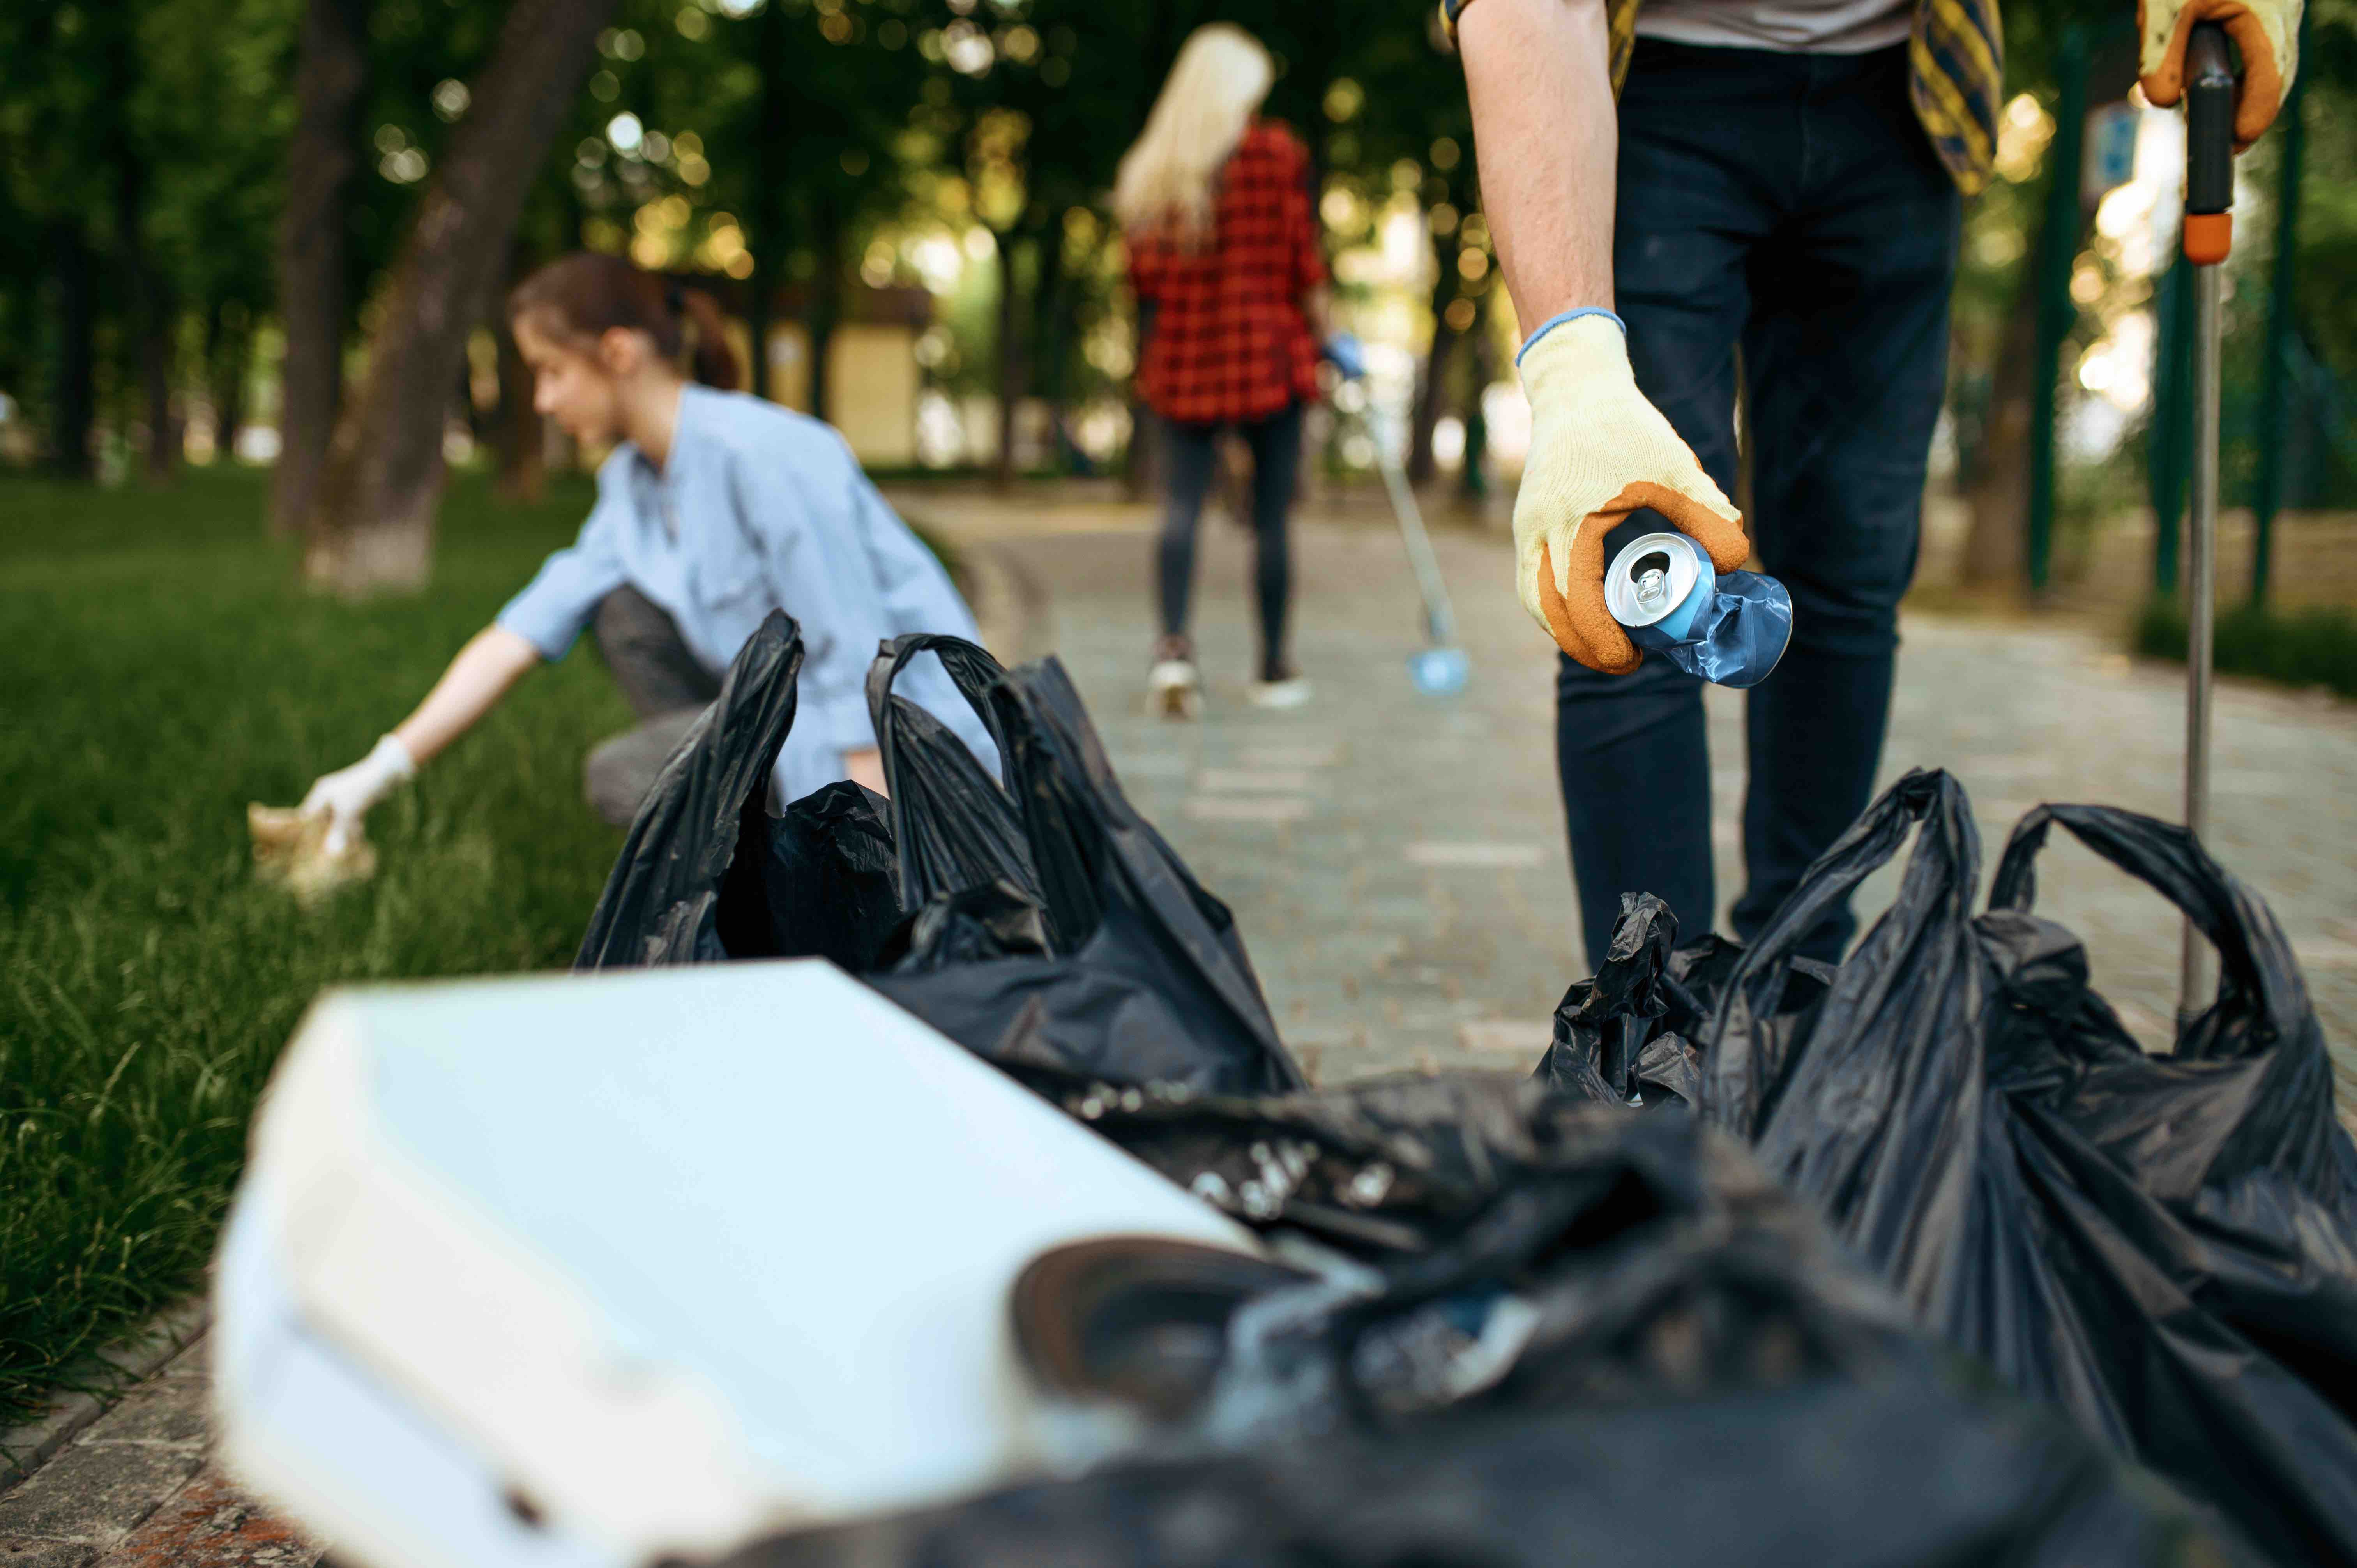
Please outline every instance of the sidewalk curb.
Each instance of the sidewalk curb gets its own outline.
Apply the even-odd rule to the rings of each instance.
[[[0,1431],[0,1495],[5,1495],[44,1466],[111,1408],[204,1333],[210,1323],[209,1300],[199,1295],[166,1309],[122,1340],[67,1369],[47,1413],[36,1421]]]

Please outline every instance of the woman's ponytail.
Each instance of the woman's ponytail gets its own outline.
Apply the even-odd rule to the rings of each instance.
[[[737,358],[728,341],[725,320],[713,295],[701,288],[680,288],[678,317],[683,321],[692,374],[697,381],[725,391],[736,390],[740,382]]]
[[[740,371],[717,304],[709,293],[641,270],[624,258],[600,252],[576,252],[540,267],[511,292],[508,305],[511,320],[533,316],[556,335],[594,338],[617,327],[646,332],[664,358],[675,361],[684,354],[694,380],[722,390],[736,390]]]

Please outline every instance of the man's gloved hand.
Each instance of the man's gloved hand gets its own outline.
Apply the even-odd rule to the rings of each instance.
[[[311,785],[298,810],[305,816],[326,812],[332,820],[325,845],[329,854],[339,853],[361,825],[369,810],[394,788],[415,775],[415,763],[399,737],[387,733],[361,761],[318,779]]]
[[[2191,26],[2200,20],[2221,23],[2240,51],[2243,70],[2236,97],[2234,129],[2237,153],[2247,148],[2269,127],[2284,102],[2296,73],[2301,0],[2139,0],[2140,82],[2149,102],[2165,108],[2179,102],[2184,91],[2186,54]]]
[[[1513,515],[1517,583],[1524,607],[1572,659],[1601,672],[1626,673],[1636,670],[1642,657],[1608,610],[1603,591],[1605,535],[1638,507],[1652,507],[1703,545],[1720,572],[1739,569],[1749,552],[1738,514],[1666,420],[1636,388],[1618,317],[1597,310],[1555,319],[1527,343],[1517,360],[1533,415],[1530,448]]]

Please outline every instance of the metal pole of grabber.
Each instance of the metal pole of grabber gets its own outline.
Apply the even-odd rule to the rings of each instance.
[[[2209,808],[2215,564],[2220,453],[2222,268],[2232,242],[2233,73],[2225,32],[2213,22],[2193,27],[2187,52],[2187,172],[2183,247],[2194,276],[2196,319],[2191,349],[2194,397],[2189,548],[2188,688],[2184,790],[2185,822],[2197,840],[2207,834]],[[2179,1015],[2187,1022],[2209,1004],[2214,993],[2213,949],[2190,917],[2182,933]]]

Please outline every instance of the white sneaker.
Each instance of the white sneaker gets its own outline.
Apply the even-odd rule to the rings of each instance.
[[[1265,709],[1279,710],[1297,708],[1308,703],[1314,695],[1314,688],[1309,681],[1298,675],[1290,675],[1275,681],[1254,681],[1250,688],[1249,699],[1254,705]]]
[[[1148,710],[1151,714],[1169,719],[1194,720],[1201,715],[1201,696],[1200,676],[1196,666],[1189,659],[1161,659],[1153,665],[1148,674]]]

